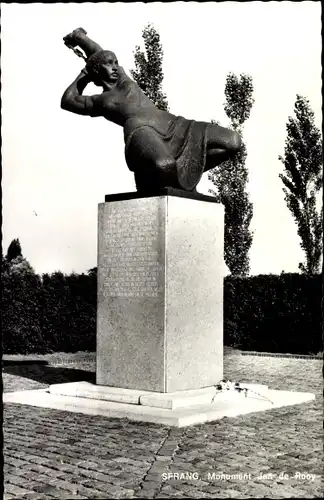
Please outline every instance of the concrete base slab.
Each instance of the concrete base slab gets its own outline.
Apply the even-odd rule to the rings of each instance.
[[[50,386],[49,392],[55,395],[81,397],[109,401],[114,402],[127,403],[172,410],[206,404],[207,405],[213,402],[216,397],[219,399],[220,395],[216,390],[215,386],[206,387],[198,389],[179,391],[168,393],[161,393],[142,390],[143,391],[136,390],[97,385],[86,382],[74,382],[76,383],[55,384]],[[268,386],[256,384],[244,384],[242,386],[253,391],[253,395],[265,395],[268,390]],[[237,391],[228,391],[221,394],[222,400],[232,399],[237,397]]]
[[[161,408],[154,406],[146,406],[140,403],[129,403],[103,400],[90,397],[81,397],[73,395],[65,395],[56,394],[48,389],[43,389],[8,393],[3,393],[3,403],[16,403],[39,407],[52,408],[58,410],[95,415],[99,415],[111,418],[127,418],[131,420],[148,422],[178,427],[183,427],[217,420],[226,417],[234,417],[245,414],[268,410],[275,408],[305,403],[315,399],[315,394],[306,393],[265,389],[263,394],[248,393],[247,397],[242,393],[231,391],[216,394],[213,398],[213,402],[194,404],[190,407],[185,407],[173,409]],[[68,384],[72,393],[78,384]],[[144,398],[152,396],[143,396],[142,402],[153,402]]]
[[[121,388],[101,386],[85,382],[76,382],[72,383],[54,384],[49,387],[49,392],[55,395],[79,397],[109,401],[114,402],[134,404],[139,404],[140,398],[145,391],[134,390]],[[148,394],[152,394],[149,391]]]

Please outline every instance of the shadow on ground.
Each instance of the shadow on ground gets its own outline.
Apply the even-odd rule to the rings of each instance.
[[[82,370],[74,368],[57,367],[48,365],[47,361],[39,360],[28,360],[28,362],[24,361],[19,362],[15,361],[14,365],[12,362],[3,362],[3,373],[5,373],[29,379],[45,384],[66,383],[70,382],[85,381],[95,383],[95,372],[93,371]]]
[[[25,365],[23,366],[30,365],[36,365],[34,364],[41,365],[48,365],[48,361],[44,360],[33,359],[23,360],[9,360],[3,359],[2,361],[2,365],[3,367],[10,366],[18,365],[20,366]]]

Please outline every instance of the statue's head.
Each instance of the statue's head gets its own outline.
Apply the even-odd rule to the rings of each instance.
[[[91,79],[98,85],[103,81],[107,81],[110,83],[115,83],[118,78],[118,61],[116,56],[112,51],[103,50],[95,53],[89,57],[87,61],[86,68]]]

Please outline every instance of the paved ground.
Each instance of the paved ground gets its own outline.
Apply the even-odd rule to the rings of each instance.
[[[6,403],[4,410],[4,499],[24,499],[167,498],[321,498],[323,493],[323,481],[321,477],[323,465],[322,418],[322,360],[243,356],[231,350],[225,357],[225,377],[233,380],[267,384],[272,388],[314,392],[317,398],[314,402],[247,415],[182,429],[172,429],[165,426],[71,413]],[[37,365],[7,360],[3,368],[4,391],[24,390],[45,387],[49,384],[79,380],[94,380],[94,357],[86,356],[74,364],[51,365],[45,363],[64,362],[64,354],[61,358],[39,357]]]

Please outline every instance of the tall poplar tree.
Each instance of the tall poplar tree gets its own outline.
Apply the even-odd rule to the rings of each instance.
[[[320,130],[316,126],[314,120],[314,113],[307,98],[297,94],[294,109],[294,117],[289,117],[286,125],[287,135],[284,156],[279,156],[279,160],[284,164],[284,173],[280,173],[279,176],[284,185],[283,189],[286,203],[297,225],[297,231],[301,241],[301,246],[305,254],[305,261],[298,264],[303,274],[314,274],[320,272],[320,263],[323,247],[322,239],[323,229],[323,203],[320,209],[317,205],[318,194],[322,186],[322,166],[323,162],[322,147],[322,138]]]
[[[250,269],[249,251],[252,244],[253,236],[249,228],[253,213],[253,206],[249,199],[246,187],[248,180],[248,171],[246,167],[247,149],[243,141],[242,148],[234,157],[209,171],[208,178],[214,185],[216,189],[209,190],[225,208],[225,226],[224,259],[232,275],[237,276],[244,276],[248,274]],[[244,124],[249,117],[254,102],[253,95],[253,84],[251,75],[241,74],[240,77],[229,72],[226,79],[225,92],[226,101],[224,105],[224,110],[231,122],[230,128],[238,132],[242,136]]]
[[[134,54],[135,64],[135,70],[130,71],[132,76],[142,90],[154,103],[160,110],[168,110],[168,103],[165,95],[162,90],[163,73],[162,69],[163,51],[160,41],[160,35],[153,25],[149,24],[143,29],[142,35],[144,42],[145,52],[141,51],[140,47],[136,45]]]

